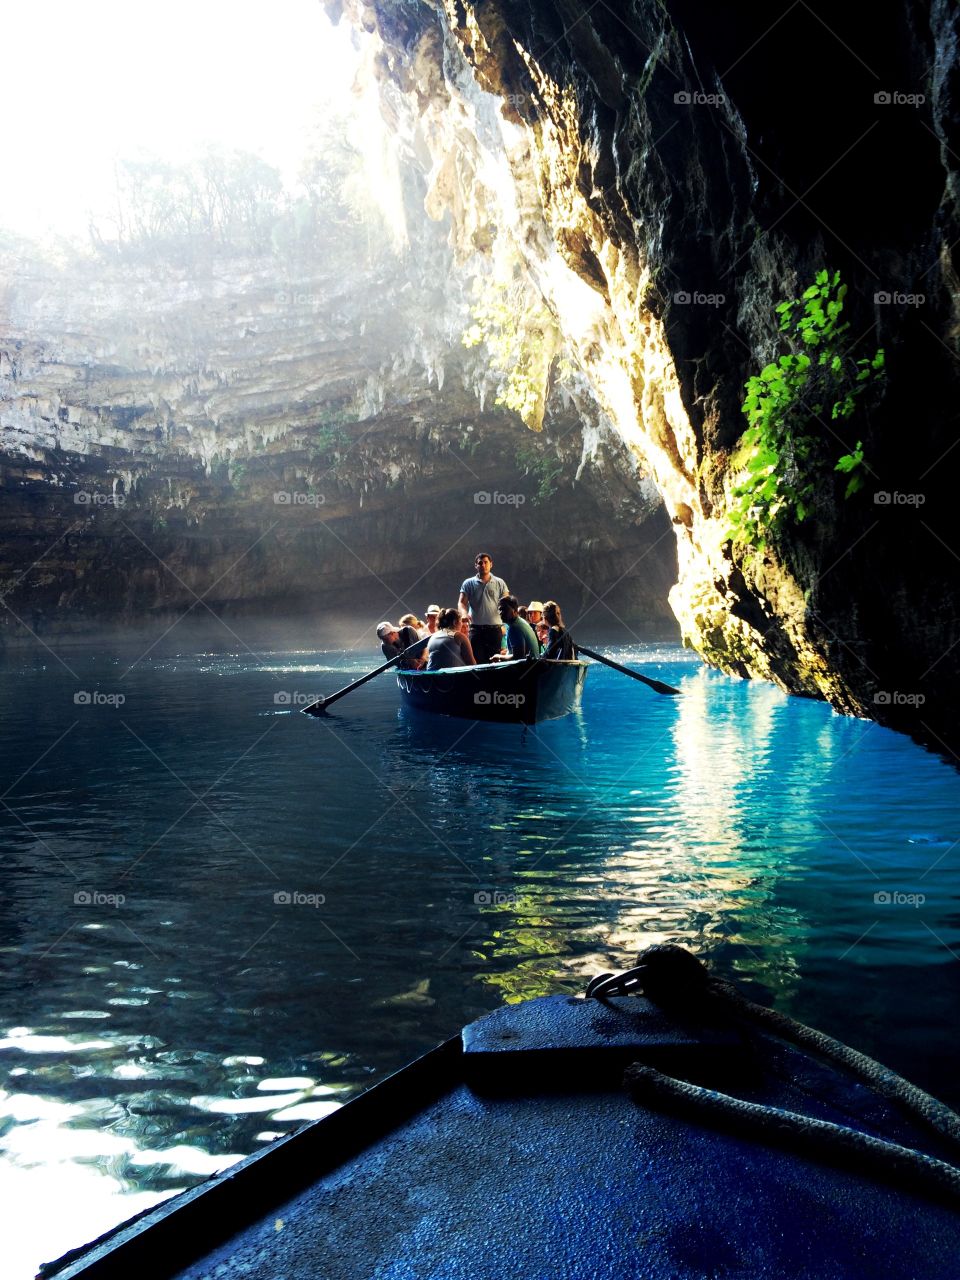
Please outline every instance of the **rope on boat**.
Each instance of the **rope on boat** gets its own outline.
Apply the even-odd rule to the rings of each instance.
[[[790,1145],[817,1155],[825,1154],[870,1172],[879,1164],[886,1171],[908,1176],[911,1182],[960,1200],[960,1169],[910,1148],[876,1138],[849,1128],[793,1112],[749,1102],[670,1077],[650,1067],[638,1063],[626,1068],[625,1080],[632,1094],[641,1100],[693,1109],[697,1114],[722,1123],[735,1121],[737,1133],[752,1133],[769,1140],[788,1141]]]
[[[947,1139],[960,1151],[960,1117],[943,1103],[872,1058],[819,1031],[776,1011],[749,1001],[726,982],[716,981],[716,991],[726,1000],[748,1016],[799,1046],[813,1050],[862,1079],[883,1096],[898,1103],[908,1112]]]
[[[731,984],[713,977],[702,961],[681,947],[665,944],[644,950],[636,967],[620,975],[602,974],[592,980],[585,995],[599,999],[642,990],[649,999],[669,1010],[715,1014],[719,1010],[734,1010],[744,1018],[843,1068],[936,1132],[960,1153],[960,1116],[938,1100],[873,1059],[819,1031],[745,998]],[[896,1172],[914,1173],[925,1185],[960,1196],[960,1169],[907,1147],[877,1139],[848,1128],[771,1107],[760,1106],[675,1079],[637,1063],[628,1070],[626,1079],[632,1090],[652,1099],[689,1104],[704,1114],[734,1117],[766,1136],[791,1136],[805,1146],[820,1152],[831,1149],[863,1161],[871,1157]]]

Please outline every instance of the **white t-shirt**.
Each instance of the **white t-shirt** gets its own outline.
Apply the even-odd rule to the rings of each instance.
[[[499,600],[509,593],[507,585],[503,580],[493,575],[484,583],[476,575],[464,581],[461,587],[461,593],[466,596],[469,604],[472,624],[480,626],[499,626],[501,621],[498,609]]]

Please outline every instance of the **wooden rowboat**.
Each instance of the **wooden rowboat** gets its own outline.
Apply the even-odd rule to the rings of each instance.
[[[420,711],[496,723],[531,724],[564,716],[578,708],[588,664],[581,661],[519,659],[506,662],[428,671],[397,671],[397,682],[405,703]]]
[[[315,1280],[416,1277],[425,1280],[569,1277],[573,1280],[701,1280],[705,1277],[830,1277],[834,1280],[897,1277],[955,1280],[960,1252],[960,1117],[890,1072],[821,1034],[735,996],[728,1011],[720,997],[687,996],[667,973],[656,999],[629,994],[629,974],[594,980],[585,999],[556,995],[501,1007],[341,1109],[43,1270],[61,1280],[204,1279],[255,1276]]]

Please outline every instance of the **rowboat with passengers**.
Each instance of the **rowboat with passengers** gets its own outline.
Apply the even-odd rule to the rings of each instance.
[[[417,710],[454,717],[497,723],[530,725],[562,717],[576,710],[580,703],[588,664],[582,661],[561,661],[537,659],[518,660],[436,670],[398,670],[397,683],[405,704]]]
[[[309,716],[322,716],[334,703],[391,668],[396,668],[397,682],[404,701],[413,708],[441,715],[498,723],[530,725],[565,716],[579,707],[588,664],[581,660],[581,654],[638,681],[660,694],[677,695],[679,690],[656,679],[652,679],[580,644],[576,648],[577,658],[567,661],[544,656],[432,670],[404,666],[404,660],[419,655],[424,643],[420,639],[347,686],[300,709]]]

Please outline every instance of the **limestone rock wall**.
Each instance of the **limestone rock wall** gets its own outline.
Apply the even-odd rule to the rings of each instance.
[[[950,517],[955,470],[957,362],[957,11],[944,1],[884,0],[868,13],[821,3],[705,6],[682,0],[630,0],[617,6],[513,0],[410,5],[396,0],[331,0],[327,9],[373,34],[379,71],[401,136],[428,177],[427,209],[451,219],[451,243],[461,261],[510,241],[520,251],[602,412],[655,480],[676,532],[679,573],[670,599],[687,643],[724,670],[772,679],[791,692],[827,698],[834,706],[906,729],[941,749],[955,746],[960,680],[960,551]],[[816,518],[799,524],[763,556],[731,544],[728,535],[732,455],[745,424],[740,411],[743,383],[777,353],[777,302],[796,297],[821,268],[840,271],[849,288],[846,314],[866,349],[886,348],[888,373],[883,401],[837,438],[841,453],[862,436],[870,475],[864,492],[845,502],[839,477],[817,495]]]
[[[406,255],[373,249],[344,258],[211,255],[182,266],[77,260],[61,267],[20,264],[6,273],[0,319],[0,589],[0,638],[91,633],[108,624],[169,626],[190,610],[190,620],[269,614],[291,618],[368,610],[372,619],[425,608],[429,597],[451,602],[479,544],[491,548],[512,586],[521,592],[557,594],[574,617],[589,610],[589,627],[611,623],[610,607],[628,625],[670,628],[665,599],[673,573],[673,552],[658,494],[595,411],[555,397],[541,437],[494,403],[496,384],[481,353],[467,352],[459,340],[468,315],[441,231],[431,224]]]

